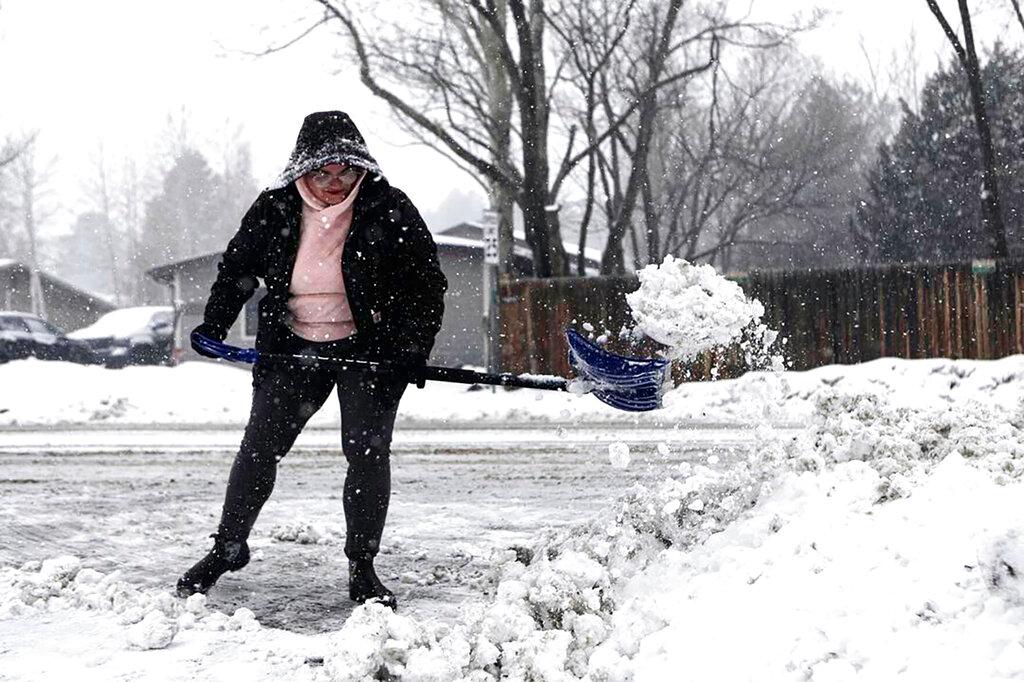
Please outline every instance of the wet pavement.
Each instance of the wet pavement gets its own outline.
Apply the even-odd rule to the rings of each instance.
[[[616,498],[632,484],[665,478],[682,461],[697,462],[718,454],[723,464],[748,453],[753,436],[744,430],[690,427],[677,430],[595,427],[401,429],[395,432],[392,459],[393,495],[377,568],[382,578],[397,594],[401,611],[419,617],[452,617],[468,602],[484,599],[491,584],[492,553],[527,544],[543,529],[570,525],[614,507]],[[0,433],[0,566],[65,554],[80,556],[85,565],[102,571],[122,570],[125,579],[142,586],[171,588],[182,571],[208,550],[218,519],[227,472],[242,434],[241,428],[198,430],[19,430]],[[228,611],[246,605],[263,624],[304,633],[338,629],[354,607],[348,599],[341,492],[345,469],[337,431],[307,428],[280,467],[275,492],[260,517],[250,542],[255,559],[242,571],[224,576],[209,596],[211,606]],[[629,443],[633,461],[623,470],[609,463],[608,444],[621,441]]]

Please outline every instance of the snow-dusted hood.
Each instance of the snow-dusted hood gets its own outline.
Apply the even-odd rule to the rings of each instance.
[[[286,186],[305,174],[332,163],[347,164],[359,167],[374,175],[383,176],[377,162],[370,154],[361,133],[346,113],[339,111],[314,112],[306,117],[299,132],[295,147],[287,165],[280,175],[266,189],[275,190]]]

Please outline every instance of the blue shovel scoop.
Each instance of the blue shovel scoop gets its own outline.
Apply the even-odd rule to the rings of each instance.
[[[490,373],[451,367],[427,366],[412,369],[387,362],[298,354],[267,353],[251,348],[235,347],[200,334],[193,334],[192,339],[199,346],[216,356],[230,361],[254,364],[260,360],[297,363],[304,365],[325,363],[340,371],[356,371],[368,373],[405,374],[410,382],[421,386],[426,380],[465,384],[478,384],[587,393],[591,393],[601,401],[620,410],[639,412],[660,408],[669,370],[669,360],[633,358],[610,353],[572,329],[565,332],[569,348],[569,361],[577,376],[572,380],[549,375]]]

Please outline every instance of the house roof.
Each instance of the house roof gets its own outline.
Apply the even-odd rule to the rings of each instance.
[[[478,250],[483,248],[482,240],[468,237],[454,236],[448,234],[444,233],[433,235],[434,242],[440,247],[444,246],[458,248],[462,248]],[[514,248],[514,256],[529,259],[533,258],[529,248],[517,244]]]
[[[74,294],[88,299],[109,310],[116,308],[115,303],[106,296],[86,290],[50,273],[39,270],[40,280],[46,282],[50,285],[63,288]],[[7,270],[30,270],[27,265],[14,259],[2,258],[0,262],[0,271]]]
[[[186,266],[203,261],[214,260],[219,259],[224,252],[221,250],[198,255],[153,267],[147,270],[146,274],[153,279],[162,282],[168,282],[173,278],[174,272]]]
[[[483,228],[481,224],[474,222],[463,222],[447,228],[434,237],[436,242],[443,237],[455,237],[471,241],[478,248],[482,248],[482,240]],[[517,229],[514,233],[514,252],[517,256],[522,255],[532,259],[532,252],[523,232]],[[589,266],[598,267],[600,263],[602,254],[598,249],[587,247],[584,251],[584,256]],[[578,245],[563,241],[563,247],[571,256],[577,253]]]

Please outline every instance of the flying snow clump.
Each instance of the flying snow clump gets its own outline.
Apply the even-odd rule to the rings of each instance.
[[[739,340],[745,329],[759,322],[765,311],[762,303],[747,298],[739,285],[718,274],[710,264],[694,265],[685,260],[667,255],[662,263],[649,265],[638,272],[640,286],[637,291],[627,294],[626,298],[639,329],[648,337],[668,347],[666,354],[673,359],[688,360],[707,350]]]

